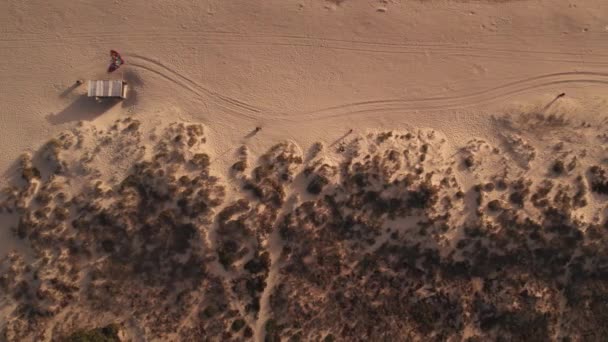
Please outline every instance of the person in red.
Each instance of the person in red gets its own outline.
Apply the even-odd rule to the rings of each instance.
[[[110,50],[111,59],[111,63],[108,68],[108,72],[110,73],[116,70],[122,65],[125,63],[124,60],[118,52],[114,50]]]

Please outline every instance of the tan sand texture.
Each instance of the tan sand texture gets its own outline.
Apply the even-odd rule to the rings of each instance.
[[[608,2],[597,0],[573,1],[354,1],[177,1],[7,1],[0,2],[0,184],[4,189],[0,197],[0,341],[56,341],[72,334],[99,334],[110,340],[154,341],[247,340],[398,341],[555,340],[601,340],[605,330],[608,260],[606,225],[606,91],[608,87]],[[126,100],[96,101],[86,96],[86,79],[125,79],[130,87]],[[113,74],[106,74],[110,48],[120,51],[127,63]]]

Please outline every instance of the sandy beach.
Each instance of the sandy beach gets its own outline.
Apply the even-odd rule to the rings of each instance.
[[[3,1],[0,5],[0,198],[0,341],[74,341],[94,333],[109,341],[485,341],[502,339],[522,341],[600,341],[607,331],[604,325],[608,275],[607,224],[608,169],[606,154],[608,67],[608,2],[597,0],[569,1],[530,0],[512,1],[285,0],[253,1]],[[129,89],[125,100],[96,100],[87,96],[87,80],[126,80]],[[109,75],[109,50],[118,50],[126,63]]]

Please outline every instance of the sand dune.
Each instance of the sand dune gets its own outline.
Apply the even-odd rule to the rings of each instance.
[[[19,163],[20,180],[6,190],[0,207],[4,216],[17,219],[11,230],[17,251],[10,252],[2,263],[4,296],[4,329],[7,340],[55,339],[83,328],[103,327],[129,340],[198,340],[209,336],[225,339],[359,339],[450,340],[468,338],[559,339],[565,336],[584,337],[589,329],[601,329],[601,324],[588,318],[602,313],[600,308],[586,306],[605,292],[602,283],[606,250],[603,241],[605,201],[608,180],[602,143],[606,123],[602,120],[582,123],[558,105],[548,113],[518,113],[493,118],[504,137],[498,145],[476,138],[452,152],[454,147],[442,132],[430,129],[349,133],[330,147],[317,142],[306,153],[292,141],[278,143],[256,159],[244,144],[227,175],[215,175],[210,168],[209,141],[202,124],[173,122],[164,126],[150,125],[127,117],[104,128],[94,124],[83,124],[48,142],[35,155],[23,154]],[[539,130],[552,136],[537,136]]]

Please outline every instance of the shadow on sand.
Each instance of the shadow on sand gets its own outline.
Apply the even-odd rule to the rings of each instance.
[[[47,116],[47,120],[52,124],[61,124],[69,122],[82,120],[89,121],[94,119],[110,109],[123,100],[119,99],[104,99],[100,101],[90,98],[86,95],[82,95],[66,108],[60,112]]]
[[[64,90],[59,96],[61,98],[66,98],[75,90],[84,85],[75,82],[74,84]]]
[[[2,175],[2,177],[6,182],[6,184],[10,184],[18,186],[23,186],[25,183],[20,176],[20,159],[18,158],[13,160],[5,171]]]
[[[558,95],[551,101],[541,109],[540,113],[544,113],[546,111],[557,101],[561,98],[565,96],[565,93],[562,93]]]
[[[122,103],[123,108],[127,107],[131,107],[137,105],[138,101],[138,91],[144,84],[143,80],[137,72],[129,69],[127,69],[123,75],[124,80],[127,82],[128,88],[126,99]]]
[[[351,130],[350,130],[343,135],[330,144],[329,147],[332,147],[341,142],[347,137],[354,132]]]
[[[261,128],[259,129],[257,128],[253,130],[243,137],[246,139],[249,139],[255,136],[261,129]]]

